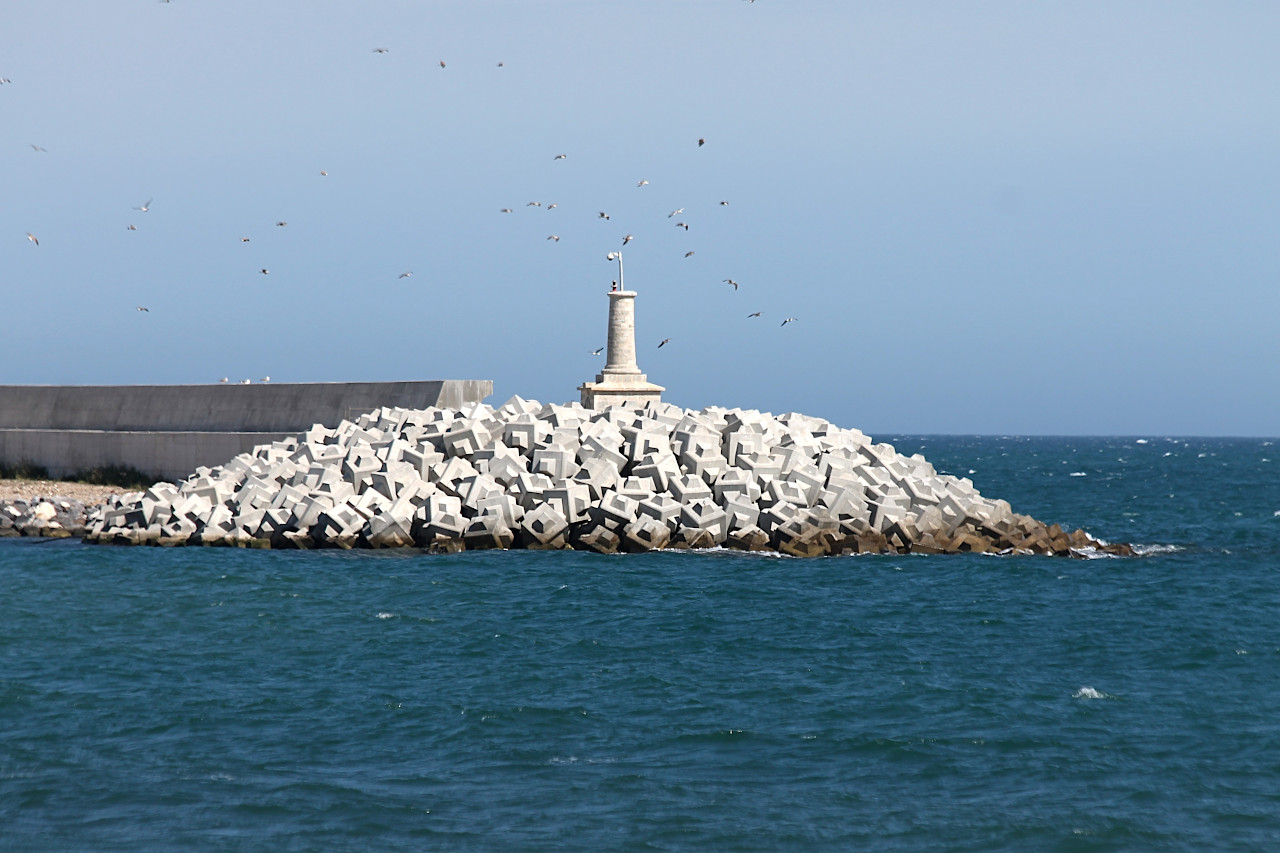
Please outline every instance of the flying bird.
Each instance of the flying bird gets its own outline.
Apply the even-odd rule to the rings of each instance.
[[[722,200],[719,203],[720,206],[728,206],[730,202]]]
[[[267,275],[269,274],[269,270],[265,268],[261,269],[260,270],[260,274]]]
[[[746,316],[748,316],[748,318],[760,317],[762,313],[763,312],[755,312]]]
[[[668,338],[663,340],[659,343],[658,348],[661,348],[671,340],[672,339]]]
[[[668,218],[672,218],[683,213],[685,209],[683,207],[678,209],[677,209],[668,214]]]
[[[698,141],[698,146],[700,147],[704,146],[706,141],[705,138],[699,138]]]
[[[543,203],[535,201],[531,201],[526,204],[526,206],[534,206],[541,207]]]
[[[240,241],[245,243],[250,242],[250,238],[248,237],[242,237],[241,236]]]
[[[687,258],[695,254],[695,253],[692,249],[684,254],[684,257]]]
[[[140,306],[136,306],[136,310],[140,312],[148,312],[149,314],[149,309],[146,307]]]
[[[31,144],[32,149],[37,152],[47,153],[47,149],[35,144]]]
[[[514,211],[510,208],[501,208],[500,212],[506,214],[511,213]]]
[[[598,214],[598,218],[608,220],[611,218],[605,211],[599,211]]]
[[[689,228],[688,224],[683,222],[679,222],[675,224],[675,227],[683,227],[686,231],[690,229]]]
[[[739,285],[736,281],[726,277],[723,281],[732,285],[735,290],[738,290]]]
[[[624,237],[622,242],[624,247],[625,246],[634,239],[633,234],[629,234]]]
[[[547,240],[553,240],[557,242],[559,242],[560,238],[558,235],[552,235],[548,236]]]
[[[405,271],[398,276],[399,279],[402,279],[410,277],[413,275],[413,271]]]
[[[552,203],[548,205],[547,205],[546,209],[549,211],[558,207],[558,203]]]
[[[382,54],[389,52],[387,48],[376,48],[371,52]]]
[[[127,225],[127,230],[133,231],[137,231],[136,225],[132,224],[128,224],[130,225]]]
[[[148,212],[153,199],[148,199],[144,204],[138,207],[132,208],[143,212]]]
[[[650,183],[646,180],[642,180],[637,183],[637,187],[642,187],[649,184]]]
[[[567,155],[563,153],[554,156],[552,160],[559,160],[566,159]]]
[[[790,323],[794,322],[799,318],[789,317],[784,319],[781,325],[782,327]]]
[[[322,176],[328,176],[328,172],[325,170],[321,170],[319,174]]]
[[[439,65],[442,69],[446,67],[446,62],[442,60],[439,63]]]
[[[39,245],[39,241],[33,233],[27,232],[26,237],[37,246]]]
[[[603,351],[605,347],[601,347],[596,349],[591,352],[591,355],[596,356],[600,355]]]
[[[504,67],[504,62],[500,61],[497,63],[497,67]]]
[[[288,223],[285,221],[278,221],[276,224],[277,227],[283,227],[287,226]]]

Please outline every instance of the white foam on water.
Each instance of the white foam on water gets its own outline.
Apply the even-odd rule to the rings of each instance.
[[[1147,439],[1137,439],[1135,443],[1140,445],[1144,445],[1149,443]]]
[[[1108,694],[1101,692],[1090,686],[1082,686],[1073,694],[1072,698],[1093,700],[1098,699],[1110,698]]]
[[[382,611],[377,613],[375,618],[380,619],[389,619],[394,618],[396,614],[386,611]]]
[[[1070,472],[1068,476],[1073,477],[1083,477],[1087,476],[1087,472]]]
[[[1139,556],[1148,556],[1152,555],[1177,553],[1184,550],[1182,546],[1163,544],[1133,544],[1134,553]]]

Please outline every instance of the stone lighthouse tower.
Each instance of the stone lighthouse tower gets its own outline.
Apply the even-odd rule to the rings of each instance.
[[[635,343],[635,304],[636,292],[624,290],[620,253],[610,253],[609,260],[617,258],[619,262],[619,280],[616,288],[608,293],[609,305],[607,363],[594,382],[588,382],[580,386],[581,402],[587,408],[600,409],[613,405],[641,406],[650,401],[659,402],[664,387],[649,382],[637,366]]]

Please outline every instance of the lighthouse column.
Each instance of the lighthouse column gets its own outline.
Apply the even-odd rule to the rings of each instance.
[[[642,406],[649,401],[659,402],[664,388],[648,381],[637,365],[635,342],[635,299],[637,294],[633,291],[613,290],[608,293],[610,301],[608,324],[607,357],[605,366],[594,382],[584,383],[580,388],[582,404],[588,408],[599,409],[612,405]]]

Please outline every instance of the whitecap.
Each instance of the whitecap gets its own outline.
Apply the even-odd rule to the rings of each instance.
[[[1137,439],[1135,443],[1140,445],[1144,445],[1149,443],[1147,439]]]
[[[1109,695],[1089,686],[1083,686],[1073,694],[1072,698],[1083,699],[1100,699],[1109,698]]]
[[[1180,552],[1185,549],[1177,545],[1161,544],[1134,544],[1132,547],[1136,556],[1147,556],[1159,554],[1167,554]]]
[[[394,618],[396,614],[390,612],[382,611],[377,613],[375,618],[380,619],[389,619]]]
[[[1075,477],[1083,477],[1087,476],[1087,472],[1070,472],[1068,476]]]

